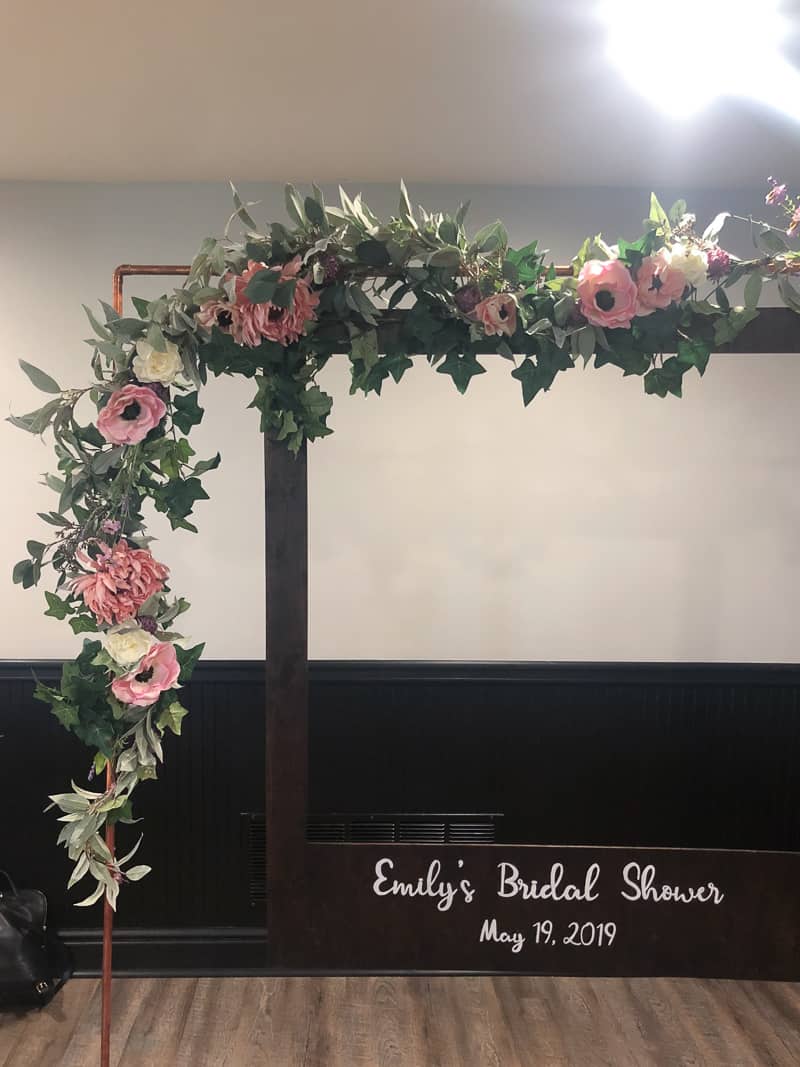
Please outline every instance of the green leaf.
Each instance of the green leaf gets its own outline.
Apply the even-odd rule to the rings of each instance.
[[[30,559],[24,559],[16,563],[12,572],[12,579],[14,584],[22,584],[24,588],[29,588],[32,583],[32,577],[33,565]]]
[[[255,230],[256,226],[255,222],[247,211],[236,188],[232,182],[229,182],[234,203],[235,213],[246,227],[250,230]]]
[[[124,873],[126,880],[134,882],[140,880],[148,874],[152,868],[146,865],[139,865],[128,869]]]
[[[181,668],[178,681],[182,685],[188,682],[191,678],[194,669],[202,654],[205,647],[205,642],[188,649],[178,645],[174,646],[177,658]]]
[[[172,421],[183,433],[188,434],[193,426],[198,425],[202,419],[204,411],[198,404],[198,391],[187,394],[178,394],[173,399],[173,408]]]
[[[75,609],[69,603],[62,599],[52,592],[46,591],[45,595],[48,605],[48,610],[43,614],[60,620],[66,619],[67,615],[73,614]]]
[[[378,337],[375,329],[370,329],[353,337],[351,343],[351,358],[354,360],[362,360],[366,368],[371,368],[377,361],[379,356],[378,343]]]
[[[38,368],[31,364],[23,360],[19,360],[19,364],[21,368],[35,387],[41,391],[53,394],[60,394],[62,391],[60,386],[54,379]]]
[[[460,394],[465,393],[472,378],[477,375],[485,373],[485,368],[478,361],[473,352],[462,355],[455,352],[449,352],[445,359],[436,369],[438,373],[450,375]]]
[[[305,213],[309,221],[314,225],[327,230],[327,221],[323,205],[315,198],[308,196],[304,200]]]
[[[194,468],[194,472],[195,476],[199,476],[212,470],[218,468],[221,462],[221,456],[218,452],[214,457],[197,463]]]
[[[687,203],[685,199],[677,199],[670,208],[668,214],[670,222],[674,225],[678,224],[687,211]]]
[[[773,229],[766,227],[763,230],[753,232],[753,239],[755,244],[758,249],[769,254],[779,254],[787,251],[788,245],[781,235]]]
[[[97,632],[97,624],[94,619],[83,615],[78,616],[69,620],[73,633],[78,634],[88,632]]]
[[[713,241],[721,231],[725,222],[730,216],[730,212],[725,211],[718,213],[703,233],[703,239],[707,241]]]
[[[174,735],[181,735],[182,720],[188,713],[188,711],[178,700],[169,702],[171,703],[161,711],[157,720],[157,725],[162,731],[168,728]]]
[[[762,290],[762,279],[759,273],[755,272],[750,274],[745,285],[744,292],[744,299],[746,307],[757,308]]]
[[[93,473],[99,475],[107,473],[113,466],[117,466],[121,462],[124,452],[124,446],[119,445],[114,447],[107,451],[101,451],[96,453],[92,458],[90,466]]]
[[[671,227],[669,218],[666,212],[660,203],[655,193],[651,193],[649,221],[656,224],[656,228],[660,230],[668,237],[671,233]]]
[[[296,189],[291,183],[287,183],[284,190],[285,194],[285,201],[287,213],[297,226],[302,227],[305,225],[306,221],[302,199]]]
[[[391,261],[390,256],[385,244],[383,242],[370,238],[357,244],[355,250],[356,255],[361,262],[374,267],[379,268],[385,267],[389,265]]]
[[[297,279],[288,279],[278,283],[270,302],[276,307],[287,308],[291,307],[295,292],[297,283]]]
[[[264,269],[254,274],[245,288],[245,296],[254,303],[263,303],[271,301],[276,289],[280,283],[280,272],[272,269]]]
[[[679,340],[677,356],[678,361],[683,364],[696,367],[700,376],[704,374],[710,357],[711,347],[708,342],[697,338]]]

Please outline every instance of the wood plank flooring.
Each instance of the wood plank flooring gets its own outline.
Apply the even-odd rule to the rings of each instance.
[[[544,977],[414,978],[337,978],[117,979],[114,985],[113,1067],[446,1067],[689,1067],[796,1067],[800,1062],[800,984],[658,979],[569,979]],[[99,983],[95,980],[72,980],[45,1011],[18,1018],[0,1014],[0,1067],[92,1067],[98,1061]]]

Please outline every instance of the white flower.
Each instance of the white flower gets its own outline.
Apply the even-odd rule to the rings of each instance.
[[[113,628],[106,633],[105,640],[106,649],[112,659],[121,665],[127,666],[137,663],[145,654],[154,642],[154,638],[143,629],[137,626],[126,626],[124,624]]]
[[[167,385],[171,384],[182,369],[182,361],[177,346],[171,342],[165,342],[167,348],[163,351],[156,350],[147,340],[141,339],[136,342],[137,355],[133,358],[132,369],[137,379],[141,382]]]
[[[667,261],[671,267],[681,271],[691,286],[697,287],[706,280],[708,265],[706,253],[695,246],[685,244],[677,241],[668,251]]]

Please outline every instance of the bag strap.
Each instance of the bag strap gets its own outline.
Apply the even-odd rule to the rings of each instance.
[[[0,870],[0,874],[5,880],[10,888],[11,895],[17,895],[17,889],[10,875],[4,870]],[[4,895],[1,888],[0,890],[0,896]]]

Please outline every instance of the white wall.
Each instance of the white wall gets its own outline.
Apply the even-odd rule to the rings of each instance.
[[[466,398],[421,361],[399,386],[387,385],[382,398],[349,397],[345,361],[333,361],[322,382],[335,396],[334,435],[311,448],[311,655],[316,658],[374,658],[796,661],[800,647],[794,617],[800,586],[797,397],[800,392],[800,357],[713,356],[705,378],[687,377],[683,401],[644,397],[640,379],[623,379],[612,367],[564,375],[526,410],[505,361],[487,358],[488,373],[474,381]],[[230,208],[225,187],[202,185],[0,184],[0,391],[5,409],[19,414],[42,402],[15,365],[19,357],[40,365],[66,385],[83,383],[89,371],[82,304],[110,296],[110,274],[117,262],[187,262],[203,235],[221,230]],[[206,420],[192,436],[201,455],[221,449],[224,465],[205,479],[213,500],[197,506],[200,535],[170,532],[157,520],[156,555],[173,568],[173,587],[193,601],[190,636],[207,639],[212,658],[260,658],[263,653],[263,498],[260,439],[247,381],[213,380],[205,394]],[[47,530],[34,513],[51,505],[51,491],[37,485],[38,474],[55,466],[49,448],[2,422],[3,520],[0,524],[0,658],[71,656],[79,645],[65,624],[41,617],[43,594],[10,585],[10,568],[24,553],[24,541]],[[411,194],[429,207],[448,207],[471,195],[474,227],[500,215],[518,244],[536,236],[564,262],[588,232],[635,236],[649,191],[416,187]],[[723,207],[759,211],[759,194],[704,194],[689,198],[702,220]],[[263,197],[263,218],[282,217],[282,193],[275,187],[245,187],[246,195]],[[381,185],[363,189],[375,209],[388,213],[396,203],[395,190]],[[150,295],[155,287],[130,281],[130,294]]]

